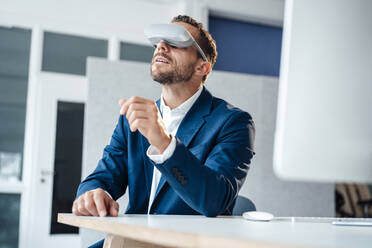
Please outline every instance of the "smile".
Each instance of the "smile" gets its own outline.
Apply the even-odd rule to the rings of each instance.
[[[155,62],[169,64],[168,60],[162,57],[157,57],[155,60]]]

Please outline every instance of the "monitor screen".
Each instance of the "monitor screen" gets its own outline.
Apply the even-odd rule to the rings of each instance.
[[[283,33],[283,38],[277,118],[274,151],[274,170],[280,178],[307,181],[340,182],[372,182],[372,0],[286,0]]]

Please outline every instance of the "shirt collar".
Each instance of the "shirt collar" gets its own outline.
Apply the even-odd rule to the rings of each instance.
[[[199,87],[201,88],[192,96],[180,105],[174,109],[172,110],[166,105],[163,99],[163,95],[161,95],[160,108],[161,112],[163,113],[165,109],[172,113],[173,114],[180,114],[185,115],[191,108],[194,103],[200,95],[203,89],[203,87]]]

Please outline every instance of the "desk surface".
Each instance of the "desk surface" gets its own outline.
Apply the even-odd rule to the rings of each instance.
[[[275,220],[268,222],[256,222],[248,221],[240,217],[225,217],[209,218],[201,216],[161,215],[119,215],[119,217],[91,217],[75,216],[71,214],[58,214],[58,222],[79,227],[81,227],[112,234],[136,240],[162,245],[184,247],[300,247],[371,247],[372,241],[372,227],[340,226],[334,226],[329,223],[307,223],[301,222],[295,223],[285,220]]]

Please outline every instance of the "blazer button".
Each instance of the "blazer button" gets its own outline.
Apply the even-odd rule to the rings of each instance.
[[[178,177],[178,181],[183,185],[187,183],[187,180],[183,177],[185,176],[181,175]]]
[[[177,168],[175,167],[174,166],[171,170],[174,175],[178,176],[179,174],[179,172]]]

